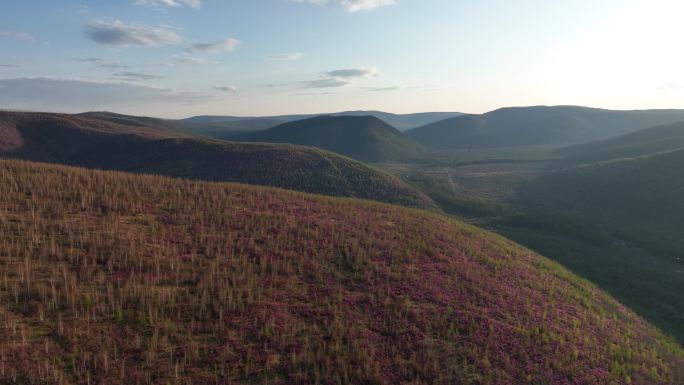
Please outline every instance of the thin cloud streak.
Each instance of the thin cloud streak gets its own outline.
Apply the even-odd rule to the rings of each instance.
[[[144,81],[153,80],[164,79],[165,77],[157,75],[143,73],[135,72],[125,71],[123,72],[118,72],[113,74],[113,76],[116,80],[131,81],[135,82],[136,81]]]
[[[236,86],[232,85],[215,85],[214,84],[213,89],[224,92],[230,93],[234,93],[238,92],[238,88]]]
[[[326,72],[320,75],[318,79],[303,81],[303,88],[330,88],[343,87],[351,84],[356,80],[364,78],[376,77],[380,76],[379,72],[374,67],[360,67],[358,68],[351,68],[334,70]]]
[[[154,47],[162,45],[177,44],[181,42],[182,38],[174,31],[168,27],[150,26],[138,24],[127,24],[119,20],[107,20],[97,19],[87,23],[85,33],[86,37],[98,44],[107,46],[122,47],[134,46],[145,47]]]
[[[200,8],[202,4],[201,0],[137,0],[132,3],[136,5],[149,6],[156,6],[177,7],[181,7],[186,6],[194,8]]]
[[[127,69],[128,67],[127,65],[123,65],[118,63],[101,58],[92,57],[90,58],[76,58],[72,60],[76,62],[92,64],[103,68],[112,69]]]
[[[0,38],[6,38],[13,39],[33,44],[37,42],[37,39],[30,35],[22,32],[10,31],[0,31]]]
[[[396,0],[291,0],[297,3],[308,4],[325,7],[330,6],[340,7],[350,13],[355,13],[361,11],[369,11],[378,8],[396,4]]]
[[[216,42],[208,43],[199,43],[191,45],[187,50],[196,53],[214,54],[226,52],[230,52],[237,48],[241,43],[239,40],[231,38],[227,38]]]
[[[301,53],[276,53],[278,54],[273,54],[269,55],[268,59],[271,61],[295,61],[301,59],[304,55]]]

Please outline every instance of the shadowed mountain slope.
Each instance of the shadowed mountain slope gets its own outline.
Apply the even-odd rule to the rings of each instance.
[[[253,186],[197,182],[0,160],[0,277],[0,345],[3,383],[105,383],[109,384],[160,383],[193,384],[219,383],[258,384],[523,384],[681,384],[684,365],[681,349],[607,295],[548,260],[495,235],[440,216],[371,202],[323,197]]]
[[[189,132],[199,133],[216,138],[232,137],[235,132],[262,130],[268,129],[283,123],[312,118],[320,115],[341,116],[373,116],[380,119],[396,128],[400,131],[404,131],[449,118],[462,115],[462,113],[454,112],[432,112],[401,114],[396,114],[379,111],[346,111],[337,113],[323,114],[311,114],[268,116],[262,117],[218,116],[198,116],[174,121],[175,125]]]
[[[621,229],[635,239],[650,240],[650,246],[665,250],[671,253],[675,250],[684,250],[684,242],[680,230],[684,224],[684,174],[681,169],[684,164],[684,150],[674,150],[656,154],[587,164],[552,173],[529,184],[520,192],[520,196],[530,205],[541,208],[558,210],[590,218],[594,221],[615,229]]]
[[[320,116],[312,118],[283,124],[265,131],[258,132],[247,137],[249,141],[279,143],[287,143],[317,147],[364,161],[377,162],[392,160],[410,160],[420,156],[423,151],[422,147],[391,126],[379,119],[372,116]]]
[[[563,148],[558,150],[557,153],[565,157],[569,157],[576,162],[586,162],[584,163],[623,158],[629,158],[675,150],[684,149],[684,122],[654,127],[642,130],[626,135],[601,141],[592,142]]]
[[[434,204],[426,196],[394,177],[353,160],[326,151],[298,146],[284,145],[238,143],[192,138],[165,129],[127,125],[63,114],[19,113],[0,113],[0,157],[15,158],[95,168],[159,174],[194,179],[238,182],[279,187],[314,193],[369,199],[415,207],[434,208]]]

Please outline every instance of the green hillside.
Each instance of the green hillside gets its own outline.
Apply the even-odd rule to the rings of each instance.
[[[206,183],[0,160],[0,350],[0,383],[45,384],[403,384],[681,384],[684,379],[684,352],[612,298],[548,260],[499,237],[438,215],[370,202],[330,198],[252,186]]]
[[[505,108],[479,115],[466,115],[448,119],[417,128],[406,133],[410,137],[424,146],[439,149],[503,147],[542,145],[558,145],[587,142],[622,135],[653,126],[672,123],[684,120],[684,110],[615,111],[571,106],[537,106],[528,107]]]
[[[380,162],[394,160],[408,160],[418,158],[423,152],[422,147],[388,124],[372,116],[321,116],[283,124],[265,131],[258,132],[248,136],[248,140],[260,142],[287,143],[317,147],[345,155],[358,160],[372,162]]]
[[[364,198],[414,207],[434,208],[434,204],[423,194],[396,178],[358,162],[326,151],[291,145],[249,144],[191,138],[165,129],[127,125],[63,114],[19,113],[0,113],[0,156],[94,168],[159,174],[185,178],[218,181],[229,181],[271,186],[327,195]]]
[[[684,122],[654,127],[638,131],[634,133],[610,139],[562,148],[556,152],[565,157],[571,158],[572,162],[592,162],[623,158],[628,158],[680,149],[684,149]]]
[[[607,234],[613,239],[617,259],[609,255],[606,260],[613,261],[613,267],[608,266],[599,274],[597,268],[601,263],[587,263],[583,270],[597,282],[618,289],[630,305],[643,310],[642,314],[659,321],[663,327],[684,341],[684,241],[681,230],[684,226],[684,175],[681,168],[684,163],[684,149],[659,154],[594,163],[567,169],[549,174],[525,186],[517,195],[521,205],[537,212],[544,212],[547,218],[577,218],[572,227],[576,230]]]
[[[684,241],[679,230],[684,223],[684,176],[681,169],[684,162],[684,149],[659,154],[594,163],[571,168],[548,175],[527,186],[520,194],[531,205],[542,208],[554,208],[589,218],[598,223],[611,227],[629,230],[629,236],[635,239],[650,240],[650,247],[659,247],[670,252],[678,251],[678,256],[684,256]]]

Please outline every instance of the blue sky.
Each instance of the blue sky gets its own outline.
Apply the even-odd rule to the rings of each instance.
[[[99,110],[167,117],[182,117],[200,114],[261,115],[371,109],[402,113],[425,111],[485,112],[506,105],[571,104],[620,109],[653,108],[684,108],[684,54],[682,48],[684,6],[680,0],[515,0],[131,0],[89,1],[5,0],[0,7],[0,108],[77,112]]]

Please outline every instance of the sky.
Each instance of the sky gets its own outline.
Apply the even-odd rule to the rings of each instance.
[[[380,110],[397,113],[452,111],[480,113],[506,106],[547,105],[579,105],[617,109],[684,108],[684,22],[684,0],[206,0],[3,0],[0,6],[0,108],[43,111],[74,112],[105,110],[131,114],[175,118],[206,114],[252,116],[356,110]]]

